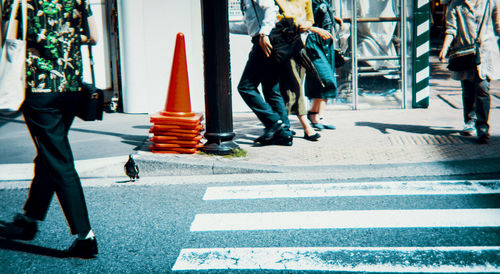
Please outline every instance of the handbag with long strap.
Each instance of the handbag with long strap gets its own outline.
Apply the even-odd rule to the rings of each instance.
[[[26,73],[25,69],[26,57],[26,44],[27,22],[27,4],[26,0],[14,0],[13,2],[8,24],[7,30],[4,36],[5,40],[2,45],[0,60],[0,109],[10,111],[18,111],[25,97],[25,93],[26,81],[25,77]],[[15,27],[15,20],[19,6],[21,6],[22,26],[22,35],[21,39],[17,38],[17,29]]]
[[[473,68],[481,63],[479,51],[479,37],[484,24],[486,13],[490,4],[490,0],[487,0],[487,4],[486,4],[482,19],[473,44],[469,45],[465,45],[458,48],[451,50],[448,59],[448,69],[452,71],[464,71]]]
[[[91,83],[82,83],[82,100],[79,109],[76,116],[85,121],[103,120],[104,102],[104,94],[102,90],[98,89],[95,85],[95,80],[94,63],[92,51],[92,47],[89,43],[88,48],[88,52],[90,67],[91,79]],[[90,29],[88,23],[88,15],[85,8],[84,13],[85,18],[83,30],[88,39],[90,39]]]

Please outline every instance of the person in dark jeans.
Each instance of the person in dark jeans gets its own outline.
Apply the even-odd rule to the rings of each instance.
[[[26,86],[26,98],[22,106],[23,114],[37,151],[35,162],[34,176],[24,207],[24,213],[16,215],[11,223],[6,224],[2,234],[8,239],[33,240],[38,230],[38,222],[44,220],[55,193],[58,199],[72,234],[77,236],[68,250],[68,256],[82,258],[94,258],[98,253],[97,242],[91,227],[81,182],[74,165],[74,160],[68,137],[69,130],[82,100],[82,63],[80,46],[84,43],[95,44],[95,27],[90,17],[90,37],[84,36],[81,30],[91,14],[88,1],[68,0],[62,4],[40,1],[28,0],[27,19]],[[13,0],[8,0],[2,13],[4,19],[9,16]]]
[[[251,36],[253,45],[249,57],[238,85],[238,90],[244,101],[255,114],[265,127],[264,134],[254,141],[263,145],[284,145],[288,146],[292,145],[293,137],[289,129],[290,125],[286,108],[279,87],[279,68],[275,62],[270,58],[272,47],[268,36],[276,21],[278,9],[273,0],[261,0],[257,1],[249,0],[242,0],[241,3],[244,16],[244,21],[239,23],[230,23],[230,29],[232,33],[247,34]],[[257,88],[262,84],[262,95]]]
[[[484,144],[489,142],[489,126],[488,122],[490,109],[490,82],[500,78],[500,71],[497,66],[500,61],[498,50],[497,38],[500,34],[500,0],[481,0],[467,1],[451,0],[447,8],[445,37],[442,48],[439,54],[439,59],[444,62],[450,47],[454,49],[461,48],[473,44],[477,39],[479,46],[479,53],[480,61],[478,65],[471,65],[468,69],[461,71],[452,71],[451,78],[461,81],[465,127],[459,134],[470,137],[476,131],[478,143]]]

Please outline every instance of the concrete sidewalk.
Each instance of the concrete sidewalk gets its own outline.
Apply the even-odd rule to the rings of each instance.
[[[234,131],[236,135],[234,141],[243,149],[247,151],[246,157],[233,157],[211,156],[202,154],[190,155],[165,155],[148,152],[146,142],[136,156],[145,174],[158,175],[211,174],[244,172],[278,172],[309,171],[313,172],[349,170],[355,172],[363,167],[375,170],[374,165],[381,167],[404,165],[408,168],[427,165],[425,169],[415,173],[426,176],[433,163],[440,163],[440,174],[471,174],[500,172],[500,83],[494,81],[492,92],[492,107],[490,115],[490,126],[491,142],[485,145],[477,145],[475,137],[462,137],[457,132],[463,128],[461,101],[461,89],[458,81],[450,79],[445,66],[432,57],[431,62],[431,87],[430,106],[426,109],[388,109],[340,110],[337,106],[328,105],[325,118],[336,126],[337,130],[324,130],[319,133],[323,136],[316,143],[305,140],[298,120],[291,115],[292,127],[297,133],[292,147],[276,146],[255,146],[253,140],[262,134],[262,126],[253,113],[234,113]],[[476,163],[474,168],[470,167],[471,161]]]
[[[134,154],[140,167],[142,176],[172,176],[249,173],[323,173],[336,174],[341,178],[355,178],[411,176],[444,176],[486,174],[500,174],[500,82],[493,82],[492,108],[490,113],[491,139],[490,144],[478,145],[474,137],[462,137],[457,132],[463,128],[459,82],[449,78],[449,72],[432,56],[431,61],[431,87],[430,106],[426,109],[374,109],[350,110],[329,104],[324,117],[336,126],[337,130],[324,130],[319,133],[323,136],[316,143],[305,140],[299,123],[295,116],[291,116],[292,127],[297,133],[292,146],[255,146],[253,140],[262,134],[263,127],[253,113],[233,113],[235,142],[248,153],[245,157],[229,157],[201,154],[153,154],[149,149],[149,115],[125,114],[116,113],[106,114],[103,121],[91,122],[76,121],[70,133],[70,137],[79,173],[85,179],[125,176],[123,166],[129,154]],[[33,168],[31,162],[36,153],[21,116],[16,118],[0,120],[0,152],[6,157],[0,165],[0,181],[13,180],[30,180]]]

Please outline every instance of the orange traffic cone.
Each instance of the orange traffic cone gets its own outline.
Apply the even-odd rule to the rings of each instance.
[[[190,92],[189,87],[186,54],[184,34],[178,33],[176,38],[176,42],[172,66],[167,98],[166,102],[165,109],[161,114],[167,116],[173,116],[188,117],[196,115],[191,111]]]
[[[155,153],[182,153],[189,154],[196,153],[199,148],[204,145],[201,143],[203,126],[201,125],[202,115],[191,112],[187,66],[184,35],[178,32],[177,36],[172,67],[170,80],[165,108],[165,110],[150,116],[150,121],[154,124],[149,131],[154,134],[150,140],[152,144],[149,148]]]

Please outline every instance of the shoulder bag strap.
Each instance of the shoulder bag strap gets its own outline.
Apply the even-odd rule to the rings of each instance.
[[[14,28],[14,22],[20,3],[21,5],[20,0],[14,0],[11,11],[10,15],[7,29],[5,34],[5,38],[2,42],[1,53],[0,58],[4,58],[5,55],[6,57],[7,46],[6,48],[6,43],[8,35],[10,32],[15,31]],[[23,29],[22,40],[26,41],[27,25],[27,5],[26,0],[22,0],[22,25]],[[4,60],[0,60],[0,62],[6,61]]]
[[[5,48],[5,44],[9,33],[11,33],[13,30],[14,32],[14,23],[18,8],[20,4],[20,0],[14,0],[12,4],[12,6],[11,10],[7,27],[6,31],[4,35],[5,38],[2,44],[2,48]]]
[[[475,43],[477,43],[479,39],[479,37],[481,33],[482,28],[484,24],[485,18],[488,8],[490,4],[490,0],[487,0],[487,4],[486,4],[482,19],[478,30],[477,33],[475,41]]]
[[[257,19],[258,25],[259,23],[259,28],[262,28],[260,19],[257,12],[257,9],[256,9],[254,0],[250,0],[250,1],[252,4],[255,15]],[[243,1],[245,0],[240,0]],[[260,29],[259,30],[260,32]]]

